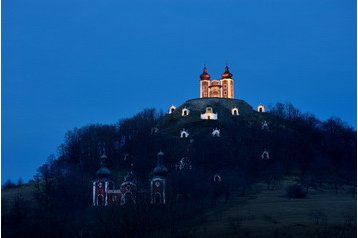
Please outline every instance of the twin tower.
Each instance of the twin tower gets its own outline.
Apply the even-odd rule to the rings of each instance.
[[[211,76],[210,75],[207,71],[206,67],[203,68],[203,72],[200,76],[200,98],[209,98],[213,97],[220,98],[234,98],[234,84],[233,75],[230,73],[228,65],[227,67],[226,65],[224,73],[221,74],[221,79],[213,80],[211,80]]]

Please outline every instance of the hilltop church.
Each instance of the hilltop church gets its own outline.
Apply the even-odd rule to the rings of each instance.
[[[225,71],[221,74],[221,79],[217,79],[211,80],[211,76],[207,71],[206,65],[203,69],[203,73],[200,76],[200,98],[209,98],[213,97],[220,98],[230,98],[230,99],[234,98],[234,81],[232,76],[234,76],[230,73],[228,65],[225,67]]]

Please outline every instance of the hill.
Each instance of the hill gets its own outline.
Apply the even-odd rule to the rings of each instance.
[[[349,209],[356,209],[355,201],[356,175],[356,132],[336,117],[323,122],[309,114],[302,113],[290,104],[276,104],[269,112],[259,113],[243,100],[210,98],[188,100],[170,114],[163,115],[152,109],[146,109],[134,116],[112,125],[90,125],[68,131],[57,156],[40,167],[31,186],[13,189],[3,189],[2,219],[5,237],[26,237],[27,233],[42,237],[78,237],[79,232],[84,237],[135,237],[160,237],[158,230],[164,237],[207,236],[205,229],[215,236],[220,233],[233,237],[244,232],[251,234],[254,228],[269,229],[267,236],[281,236],[283,232],[290,237],[296,237],[292,234],[286,230],[304,226],[305,233],[297,233],[308,237],[317,227],[311,226],[312,220],[306,213],[318,208],[330,206],[325,215],[340,217],[327,226],[329,232],[336,226],[344,227],[344,237],[352,237],[351,226],[355,226],[356,219],[346,224],[337,207],[345,206]],[[117,186],[122,183],[126,174],[131,171],[136,175],[138,188],[138,200],[135,206],[105,207],[92,207],[92,182],[96,177],[102,148],[106,148],[107,165]],[[156,163],[156,155],[161,149],[165,154],[164,163],[169,172],[166,178],[166,194],[168,203],[164,206],[154,206],[149,203],[150,179]],[[205,120],[200,117],[210,107],[217,116],[217,120]],[[181,137],[180,133],[184,128],[189,132],[189,137]],[[214,213],[222,216],[225,220],[212,220]],[[216,128],[220,130],[220,136],[213,136],[212,132]],[[292,195],[287,192],[293,184],[296,190]],[[238,115],[233,115],[232,108],[238,108]],[[22,199],[15,199],[18,193],[23,194]],[[278,227],[278,231],[272,230],[270,225]],[[328,233],[327,237],[333,237],[337,233]],[[293,206],[297,206],[297,210],[288,210]],[[184,161],[187,166],[177,166]],[[187,115],[183,114],[183,109],[187,109]]]

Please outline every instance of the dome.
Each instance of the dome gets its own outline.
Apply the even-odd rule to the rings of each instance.
[[[106,167],[105,166],[101,166],[101,167],[96,173],[97,176],[100,177],[109,177],[111,174],[110,170]]]
[[[98,177],[105,177],[107,178],[111,176],[111,173],[109,169],[107,168],[106,163],[107,157],[105,153],[105,150],[102,155],[100,157],[101,160],[100,167],[97,171],[96,173]]]
[[[210,76],[211,77],[209,73],[208,75],[207,68],[205,67],[203,69],[203,73],[200,75],[200,79],[203,80],[210,80]]]
[[[223,74],[221,74],[222,79],[228,78],[232,78],[233,75],[230,73],[228,65],[227,67],[226,65],[225,70]]]
[[[163,165],[163,161],[164,153],[160,150],[157,156],[157,165],[153,170],[153,175],[158,176],[162,176],[167,174],[168,173],[168,169]]]
[[[159,176],[166,175],[168,173],[168,169],[162,164],[159,164],[159,162],[155,168],[154,167],[153,174]]]

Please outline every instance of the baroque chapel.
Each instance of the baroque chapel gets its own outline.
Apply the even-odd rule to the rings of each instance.
[[[208,98],[212,97],[225,98],[230,98],[230,99],[234,98],[234,83],[233,76],[230,72],[228,66],[226,66],[224,71],[221,75],[221,79],[215,79],[211,80],[211,76],[208,72],[206,67],[203,68],[203,72],[200,76],[200,98]]]

